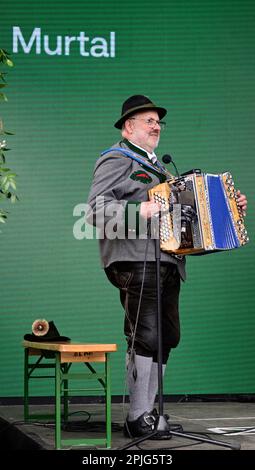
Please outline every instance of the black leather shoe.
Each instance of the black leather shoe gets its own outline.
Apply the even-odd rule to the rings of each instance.
[[[151,413],[145,412],[139,417],[135,420],[130,422],[127,418],[124,426],[124,430],[123,430],[125,437],[138,437],[148,435],[155,431],[157,422],[157,417],[155,416]]]
[[[170,418],[171,417],[167,414],[165,414],[163,415],[165,419],[169,426],[170,431],[183,432],[183,428],[181,424],[175,423],[168,421]],[[157,420],[159,419],[159,415],[157,409],[155,408],[150,412]]]
[[[148,436],[148,439],[156,440],[160,440],[171,439],[171,435],[170,431],[166,430],[162,431],[159,431],[153,435],[150,435],[156,431],[159,417],[156,409],[149,413],[147,411],[136,420],[132,421],[126,420],[123,431],[125,437],[133,438],[137,437]]]

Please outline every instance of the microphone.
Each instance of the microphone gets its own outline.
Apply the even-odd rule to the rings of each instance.
[[[171,156],[172,155],[166,154],[164,155],[163,155],[162,159],[163,163],[167,164],[172,163],[176,171],[177,176],[179,179],[180,175],[176,166]]]
[[[162,159],[163,163],[167,164],[172,162],[172,157],[168,154],[164,154],[166,155],[163,155]]]

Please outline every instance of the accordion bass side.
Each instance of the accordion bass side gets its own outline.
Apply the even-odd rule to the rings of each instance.
[[[160,230],[159,230],[161,250],[179,255],[202,253],[206,254],[214,251],[227,250],[238,248],[246,244],[249,240],[245,226],[242,209],[237,204],[237,196],[232,176],[228,171],[218,175],[193,172],[171,181],[160,184],[149,190],[149,199],[161,204]]]

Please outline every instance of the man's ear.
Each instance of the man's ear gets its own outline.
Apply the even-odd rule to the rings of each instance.
[[[124,127],[125,131],[129,134],[132,134],[133,132],[133,123],[131,119],[127,119],[124,123]]]

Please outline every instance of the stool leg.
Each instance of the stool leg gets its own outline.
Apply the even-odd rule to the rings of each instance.
[[[107,448],[111,448],[111,393],[110,372],[110,354],[106,353],[105,370],[105,377],[106,387],[105,391],[106,397],[106,446]]]
[[[68,379],[65,378],[63,381],[64,391],[64,422],[67,423],[68,419]],[[64,374],[67,375],[68,371],[68,365],[66,362],[63,367],[64,367]]]
[[[29,384],[28,367],[29,353],[29,349],[27,348],[25,348],[24,353],[24,419],[26,422],[29,418]]]
[[[55,445],[56,449],[61,449],[61,376],[60,359],[60,355],[57,351],[56,353],[55,360]]]

